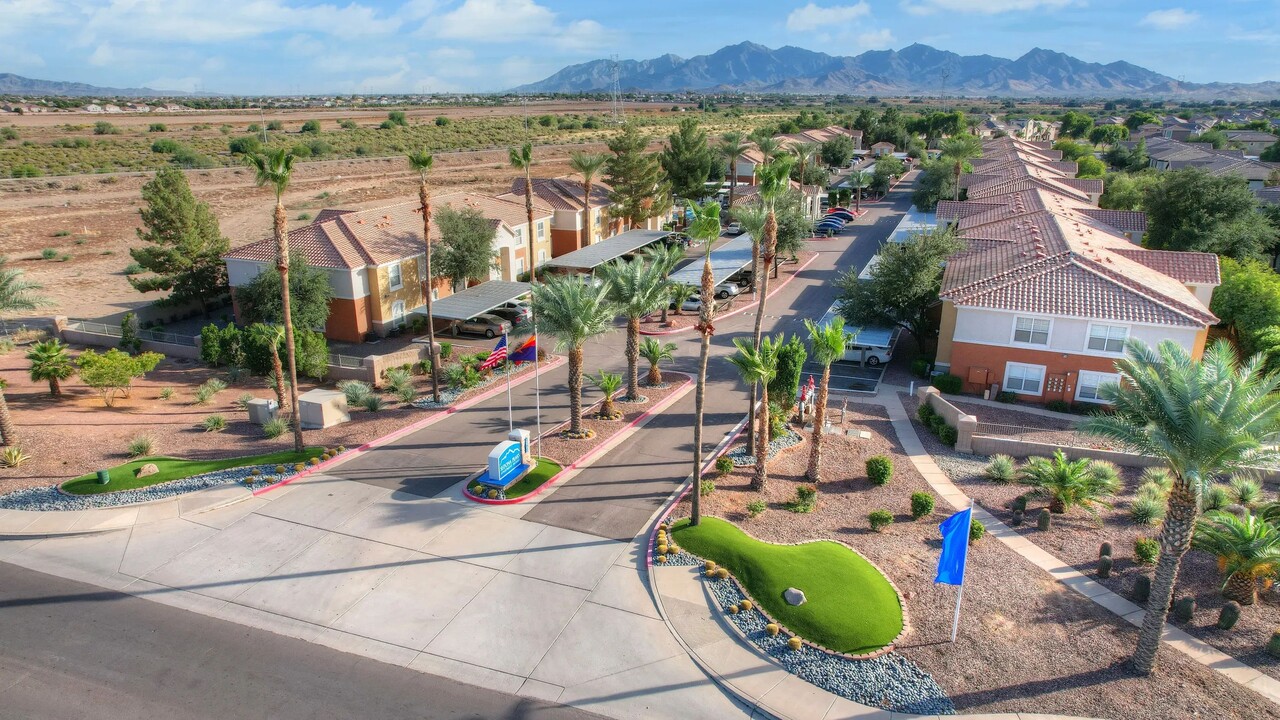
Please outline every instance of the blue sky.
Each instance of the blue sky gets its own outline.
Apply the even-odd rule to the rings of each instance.
[[[869,49],[901,48],[917,41],[960,53],[1016,57],[1037,45],[1098,62],[1125,60],[1190,82],[1280,80],[1280,0],[1178,0],[865,0],[821,2],[766,0],[397,0],[0,0],[0,70],[33,77],[108,85],[246,93],[495,91],[542,78],[568,64],[612,55],[638,59],[673,53],[687,58],[748,39],[771,47],[795,45],[833,54],[857,54]]]

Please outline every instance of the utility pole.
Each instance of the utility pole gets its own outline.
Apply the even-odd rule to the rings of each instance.
[[[613,124],[620,125],[624,122],[620,96],[620,71],[619,56],[613,53],[610,58],[611,62],[612,81],[611,88],[611,117]]]

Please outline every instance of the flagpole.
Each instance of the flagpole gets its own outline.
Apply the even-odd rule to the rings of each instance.
[[[504,329],[503,342],[508,346],[508,359],[504,360],[503,369],[506,375],[507,394],[508,404],[509,433],[513,431],[512,407],[511,392],[511,375],[510,368],[511,364],[509,359],[510,349],[507,333]]]
[[[953,626],[951,632],[950,642],[954,643],[956,639],[958,630],[964,586],[964,579],[962,575],[957,597],[956,604],[953,620]],[[970,500],[968,523],[964,537],[966,543],[968,543],[972,524],[974,501],[971,497]]]
[[[538,333],[536,325],[536,317],[533,313],[532,304],[530,306],[530,316],[535,342],[535,399],[536,429],[537,433],[536,438],[535,456],[540,456],[540,447],[542,433],[541,428],[540,391],[540,369],[538,357],[539,353],[538,340]]]

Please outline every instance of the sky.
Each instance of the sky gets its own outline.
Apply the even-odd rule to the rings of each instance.
[[[600,58],[645,59],[670,53],[689,58],[746,40],[772,47],[792,45],[836,55],[855,55],[870,49],[900,49],[916,41],[962,54],[986,54],[1014,58],[1037,46],[1096,62],[1127,61],[1189,82],[1280,80],[1280,0],[872,0],[813,2],[778,0],[355,0],[0,0],[0,71],[41,79],[76,81],[105,86],[250,94],[357,93],[498,91],[544,78],[567,65]]]

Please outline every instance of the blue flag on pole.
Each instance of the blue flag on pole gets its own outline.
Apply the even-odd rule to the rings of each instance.
[[[972,508],[968,508],[954,514],[938,526],[942,534],[942,548],[935,583],[962,585],[965,571]]]

